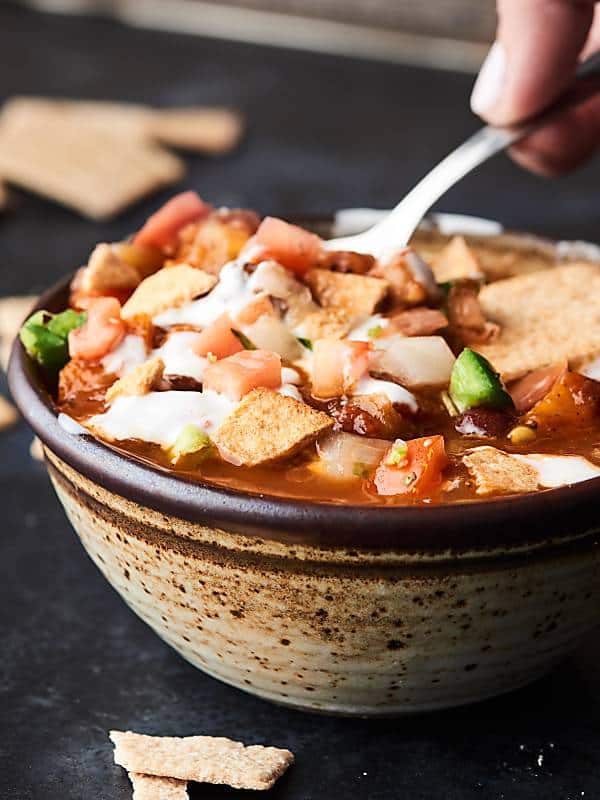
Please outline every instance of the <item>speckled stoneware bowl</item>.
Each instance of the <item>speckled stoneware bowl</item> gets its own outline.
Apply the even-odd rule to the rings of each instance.
[[[44,445],[50,475],[68,515],[90,557],[131,608],[188,661],[214,677],[270,700],[300,708],[340,714],[383,715],[438,709],[475,701],[524,685],[545,673],[597,624],[600,589],[599,506],[600,479],[540,494],[459,505],[422,508],[359,507],[297,502],[184,482],[120,454],[89,438],[67,435],[59,426],[38,373],[17,344],[10,366],[10,383],[15,400]],[[557,247],[528,238],[476,236],[472,240],[484,260],[491,258],[504,274],[554,262]],[[66,280],[42,297],[39,305],[56,311],[65,306]],[[440,246],[445,237],[437,230],[421,232],[417,241],[424,252]]]

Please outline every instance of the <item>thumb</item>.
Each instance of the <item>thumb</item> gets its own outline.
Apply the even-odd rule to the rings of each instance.
[[[473,111],[495,125],[511,124],[532,115],[550,103],[571,83],[580,53],[585,43],[593,18],[594,0],[498,0],[498,23],[497,38],[484,63],[475,84],[471,98],[471,106]]]

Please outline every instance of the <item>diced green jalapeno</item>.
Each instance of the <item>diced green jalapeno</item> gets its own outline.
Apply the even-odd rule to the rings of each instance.
[[[208,435],[194,424],[188,424],[180,432],[175,442],[169,450],[170,461],[175,466],[184,464],[191,466],[196,464],[203,460],[211,454],[213,447],[212,443]]]
[[[406,462],[408,454],[408,445],[403,439],[396,439],[385,459],[385,464],[389,466],[397,466],[402,465]]]
[[[48,370],[55,371],[62,369],[69,359],[68,342],[68,336],[71,331],[83,325],[86,319],[86,314],[69,309],[65,311],[55,315],[43,310],[35,313],[24,323],[19,333],[20,339],[28,354],[32,358]]]
[[[466,347],[457,358],[453,367],[450,382],[449,393],[453,403],[461,413],[471,408],[478,407],[483,407],[501,410],[513,407],[513,402],[510,396],[506,391],[499,375],[485,357]]]

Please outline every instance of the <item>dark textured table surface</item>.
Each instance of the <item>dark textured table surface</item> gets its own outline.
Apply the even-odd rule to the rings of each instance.
[[[271,794],[281,799],[338,798],[457,800],[488,798],[563,800],[600,797],[600,647],[594,635],[557,672],[523,691],[468,708],[386,722],[324,718],[278,708],[214,681],[187,665],[130,613],[85,556],[54,495],[43,468],[28,457],[29,433],[23,424],[0,437],[0,793],[1,800],[120,800],[131,796],[125,772],[114,766],[106,731],[112,727],[178,735],[201,732],[290,747],[297,755],[297,763]],[[389,206],[418,177],[477,124],[466,109],[470,80],[465,76],[129,30],[108,22],[44,16],[0,6],[0,97],[20,92],[148,101],[166,105],[223,102],[242,107],[249,117],[249,136],[237,153],[221,160],[190,159],[189,184],[217,203],[244,204],[284,214],[355,205]],[[599,239],[600,163],[552,184],[526,175],[501,157],[446,196],[442,208],[495,217],[509,225],[563,237]],[[156,197],[110,224],[91,224],[56,206],[23,194],[14,213],[0,219],[0,294],[37,290],[80,263],[95,242],[131,231],[161,199]],[[233,790],[195,786],[191,798],[233,798]]]

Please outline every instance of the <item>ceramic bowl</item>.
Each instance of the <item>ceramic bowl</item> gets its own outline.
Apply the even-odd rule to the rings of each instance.
[[[87,437],[69,435],[58,425],[49,394],[37,371],[17,343],[10,366],[10,386],[17,405],[43,443],[50,476],[68,516],[90,557],[125,601],[150,627],[188,661],[213,677],[264,698],[302,709],[349,715],[393,715],[444,708],[483,699],[529,683],[558,663],[597,623],[600,588],[600,479],[544,493],[465,504],[422,508],[382,508],[293,501],[188,482],[123,455]],[[472,240],[483,256],[495,251],[507,271],[518,261],[534,264],[554,262],[557,248],[547,242],[503,236]],[[40,298],[39,306],[59,311],[66,304],[67,279]],[[445,237],[436,230],[421,234],[421,249],[436,248]]]

